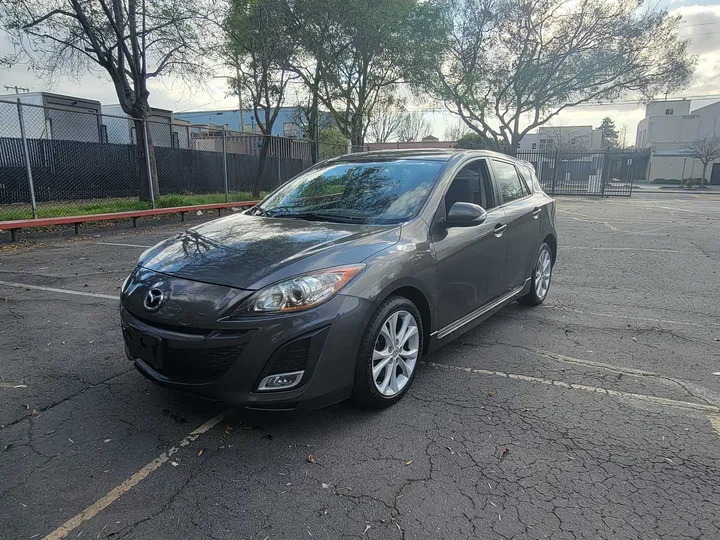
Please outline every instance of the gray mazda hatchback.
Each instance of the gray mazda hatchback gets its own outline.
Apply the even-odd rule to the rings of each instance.
[[[548,293],[557,250],[554,200],[543,192],[531,164],[488,151],[412,150],[351,154],[317,164],[277,189],[251,210],[196,226],[145,251],[121,290],[121,318],[127,356],[142,374],[161,385],[222,400],[243,408],[283,410],[323,406],[351,397],[372,407],[386,407],[398,401],[410,388],[424,354],[458,336],[514,300],[530,306],[542,304]]]

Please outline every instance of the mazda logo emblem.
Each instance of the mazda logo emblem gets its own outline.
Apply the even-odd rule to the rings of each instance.
[[[164,300],[165,295],[162,289],[156,287],[152,287],[146,294],[143,301],[143,305],[146,310],[151,311],[155,311],[160,308]]]

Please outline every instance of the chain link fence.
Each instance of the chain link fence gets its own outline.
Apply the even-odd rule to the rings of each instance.
[[[256,186],[262,192],[270,191],[320,160],[352,152],[365,151],[365,147],[350,147],[343,143],[335,144],[229,131],[222,126],[198,125],[155,114],[146,121],[105,113],[101,110],[77,110],[73,108],[50,107],[0,100],[0,221],[38,217],[55,217],[250,200]],[[150,189],[151,177],[156,189]]]

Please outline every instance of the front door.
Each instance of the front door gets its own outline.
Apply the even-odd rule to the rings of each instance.
[[[458,172],[446,193],[441,212],[447,212],[454,202],[470,202],[483,207],[488,213],[487,218],[482,224],[471,227],[453,227],[440,230],[432,236],[437,263],[439,289],[439,328],[445,327],[500,296],[504,289],[504,271],[507,246],[505,211],[497,206],[485,159],[472,162]]]
[[[519,176],[515,166],[510,162],[493,159],[492,164],[493,173],[506,216],[508,228],[508,246],[506,263],[504,272],[506,279],[506,291],[512,291],[524,285],[526,279],[530,276],[535,259],[540,239],[541,222],[540,218],[541,208],[537,200],[530,192],[529,188]]]
[[[720,185],[720,163],[713,163],[712,165],[710,181],[709,183],[713,185]]]

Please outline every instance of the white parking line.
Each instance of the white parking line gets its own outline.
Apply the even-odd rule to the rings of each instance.
[[[99,245],[115,246],[130,247],[143,248],[147,249],[153,246],[145,245],[131,244],[123,243],[101,242],[94,242],[94,244]]]
[[[659,323],[684,325],[705,328],[709,326],[716,327],[720,327],[720,324],[710,322],[698,323],[661,319],[657,318],[637,317],[618,314],[613,314],[593,312],[586,311],[560,306],[546,306],[547,308],[574,313],[586,315],[590,315],[611,318],[617,318],[627,320],[632,320]]]
[[[560,251],[567,249],[587,250],[596,251],[643,251],[647,252],[670,253],[682,254],[687,252],[677,250],[667,249],[636,248],[624,247],[598,247],[576,246],[560,246]]]
[[[27,388],[27,385],[23,384],[15,383],[10,383],[0,382],[0,388],[11,389],[18,389]]]
[[[119,301],[119,296],[108,295],[106,294],[77,291],[48,287],[10,282],[0,281],[0,285],[18,288],[36,290],[40,290],[50,292],[73,295],[107,299]]]
[[[720,438],[720,415],[708,415],[707,417],[716,433]]]
[[[170,459],[180,448],[172,447],[136,472],[121,484],[110,491],[106,495],[47,535],[43,540],[59,540],[64,538],[71,532],[83,523],[91,519],[105,509],[138,484]],[[224,412],[209,420],[193,431],[179,443],[179,447],[187,447],[200,436],[214,427],[224,419],[226,413]]]
[[[720,407],[707,404],[701,404],[642,394],[638,394],[579,384],[524,375],[509,373],[498,371],[470,368],[432,362],[425,362],[426,365],[449,371],[454,371],[493,376],[533,383],[547,385],[593,393],[653,403],[659,405],[693,410],[707,414],[720,414]]]

